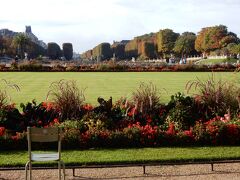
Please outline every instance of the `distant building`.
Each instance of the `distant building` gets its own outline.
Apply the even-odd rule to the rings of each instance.
[[[117,46],[115,45],[121,44],[125,45],[131,40],[122,40],[120,41],[113,41],[112,47],[113,46]]]
[[[0,36],[7,37],[13,37],[18,34],[16,33],[18,32],[14,32],[10,30],[6,29],[0,29]]]
[[[25,34],[35,43],[41,46],[45,49],[47,49],[47,47],[46,42],[45,44],[42,40],[38,40],[38,38],[33,34],[31,30],[31,26],[26,26]]]
[[[26,26],[26,28],[25,32],[26,36],[30,38],[32,42],[33,42],[41,46],[45,49],[47,49],[47,47],[46,42],[45,44],[42,40],[38,40],[38,38],[32,33],[31,26]],[[8,29],[0,29],[0,36],[5,37],[13,38],[15,36],[20,32],[15,32]]]

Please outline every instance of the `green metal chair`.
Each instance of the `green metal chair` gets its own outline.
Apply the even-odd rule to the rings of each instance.
[[[46,128],[42,128],[28,127],[27,130],[28,147],[29,161],[26,163],[25,168],[25,179],[27,180],[28,178],[28,172],[29,174],[29,179],[31,180],[32,178],[32,162],[42,161],[57,161],[58,163],[59,176],[59,180],[63,177],[64,180],[65,180],[65,165],[63,161],[61,161],[61,134],[62,132],[60,128],[54,127]],[[38,153],[32,152],[32,142],[58,142],[58,146],[57,151],[53,152],[43,151],[45,152]],[[63,169],[63,175],[61,171],[61,170]]]

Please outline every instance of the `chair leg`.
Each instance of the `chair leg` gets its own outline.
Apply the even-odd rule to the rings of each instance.
[[[61,180],[61,163],[62,162],[58,161],[58,169],[59,175],[58,173],[59,179],[60,180]]]
[[[60,161],[61,165],[62,163],[63,173],[63,179],[65,180],[65,165],[63,161]]]
[[[29,161],[28,161],[25,166],[25,180],[29,179],[28,178],[28,169]]]
[[[29,165],[29,179],[32,180],[32,164],[30,160]]]

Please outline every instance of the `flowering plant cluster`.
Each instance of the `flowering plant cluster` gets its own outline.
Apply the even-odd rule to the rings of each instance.
[[[15,106],[15,104],[7,105],[1,108],[0,111],[0,127],[2,127],[9,131],[11,131],[15,133],[17,132],[21,132],[25,131],[28,126],[37,127],[45,127],[50,126],[54,124],[58,124],[59,122],[59,113],[52,103],[48,102],[48,103],[43,102],[37,105],[35,101],[30,102],[25,105],[21,103],[22,111],[21,113]]]

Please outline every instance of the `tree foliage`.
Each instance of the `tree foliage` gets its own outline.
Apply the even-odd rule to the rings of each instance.
[[[53,42],[50,42],[49,44],[48,42],[47,53],[50,59],[55,60],[55,59],[59,59],[61,57],[62,53],[60,47],[57,43]]]
[[[112,48],[112,52],[114,53],[116,58],[119,59],[124,59],[125,57],[125,44],[123,44],[119,43],[119,44],[114,45],[110,48]]]
[[[149,58],[151,59],[156,57],[156,51],[154,43],[150,42],[143,42],[142,45],[142,52],[143,56],[147,57],[145,58]]]
[[[137,38],[134,38],[134,39],[130,41],[126,44],[125,49],[126,57],[128,58],[137,57],[138,55],[138,45]]]
[[[93,49],[93,56],[95,59],[99,58],[100,60],[104,60],[108,59],[112,57],[112,51],[109,43],[102,43],[100,44],[94,48]]]
[[[63,56],[64,56],[66,60],[71,60],[73,56],[73,47],[71,43],[63,43],[62,47],[63,49]]]
[[[163,54],[164,56],[168,55],[173,52],[173,49],[176,41],[179,35],[178,33],[173,32],[173,30],[169,29],[163,29],[158,32],[157,37],[158,52]]]
[[[198,34],[195,43],[195,49],[200,52],[208,53],[211,51],[225,47],[230,43],[234,43],[239,42],[239,40],[235,33],[229,32],[228,33],[227,27],[223,25],[218,25],[220,26],[215,26],[202,28],[202,29]]]
[[[194,33],[190,32],[185,32],[180,36],[179,36],[175,43],[174,49],[174,53],[175,52],[182,55],[182,56],[187,55],[194,52],[195,50],[194,46],[196,38],[196,35]]]

